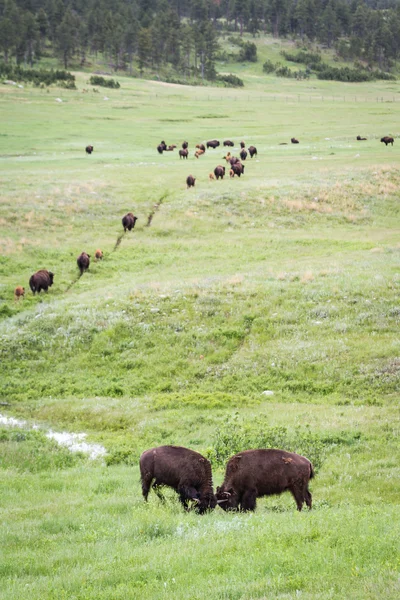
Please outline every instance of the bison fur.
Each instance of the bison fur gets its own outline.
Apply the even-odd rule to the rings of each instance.
[[[128,212],[122,219],[122,224],[124,228],[124,232],[128,231],[127,230],[131,231],[135,226],[136,222],[138,218],[137,217],[132,214],[134,213]]]
[[[37,291],[39,294],[42,289],[47,292],[49,287],[53,285],[54,274],[50,271],[44,269],[38,271],[30,277],[29,283],[31,290],[34,295]]]

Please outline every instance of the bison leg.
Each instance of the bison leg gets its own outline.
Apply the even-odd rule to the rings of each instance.
[[[307,506],[311,511],[312,505],[312,496],[307,487],[307,485],[304,491],[304,498]]]
[[[153,485],[152,483],[152,488],[159,499],[164,505],[165,502],[165,498],[163,494],[162,495],[161,486],[156,482],[158,481],[154,481]]]
[[[241,499],[240,505],[241,507],[241,511],[254,511],[256,507],[256,503],[257,491],[254,489],[249,489],[251,490],[246,490]]]
[[[301,511],[303,506],[304,500],[303,490],[301,486],[295,485],[290,490],[296,502],[298,512],[299,511]]]
[[[148,473],[147,473],[142,476],[142,494],[146,502],[148,500],[148,496],[152,479],[152,475]]]

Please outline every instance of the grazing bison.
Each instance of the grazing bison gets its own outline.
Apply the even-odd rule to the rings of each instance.
[[[103,254],[101,250],[102,249],[97,249],[95,252],[95,259],[96,261],[104,259],[103,258]]]
[[[309,480],[314,476],[313,466],[308,459],[300,455],[276,449],[257,449],[242,452],[232,457],[227,463],[224,481],[222,485],[216,492],[217,501],[224,510],[254,511],[256,507],[256,498],[271,495],[280,494],[287,490],[291,492],[297,504],[297,508],[300,512],[305,501],[310,510],[312,506],[312,496],[308,489]]]
[[[232,166],[237,163],[240,162],[240,159],[236,157],[234,157],[232,156],[229,160],[229,161],[231,165]]]
[[[356,141],[364,141],[368,139],[364,137],[362,137],[358,135],[356,139],[358,140]]]
[[[25,292],[25,288],[21,286],[17,286],[14,291],[14,297],[15,301],[17,301],[22,297],[24,297]]]
[[[167,151],[172,151],[178,146],[174,145],[170,145],[164,150]]]
[[[53,273],[44,269],[38,271],[30,277],[29,282],[30,288],[34,295],[37,291],[39,294],[41,290],[48,291],[48,288],[52,286],[54,277]]]
[[[226,146],[228,147],[232,147],[234,146],[234,142],[230,140],[226,140],[223,142],[223,146],[226,147]]]
[[[132,214],[134,213],[128,212],[122,219],[122,224],[124,228],[124,232],[128,231],[127,230],[131,231],[135,226],[135,224],[138,218],[137,217]]]
[[[84,272],[84,271],[88,270],[90,263],[90,256],[86,252],[82,252],[78,257],[77,259],[77,263],[81,276]]]
[[[189,501],[193,501],[197,512],[202,514],[207,510],[216,508],[216,500],[213,490],[211,466],[209,461],[200,454],[190,449],[169,445],[150,449],[143,452],[140,458],[140,469],[143,498],[147,501],[151,486],[161,500],[164,500],[160,490],[161,485],[173,488],[178,494],[183,507],[187,510]]]
[[[214,174],[216,179],[218,180],[219,178],[223,179],[225,175],[225,168],[224,166],[218,165],[214,170]]]
[[[247,151],[243,148],[240,152],[240,156],[241,160],[246,160],[247,156]]]
[[[193,187],[195,186],[195,182],[196,178],[195,178],[191,175],[189,175],[186,180],[187,188]]]
[[[293,136],[291,139],[291,143],[294,144],[298,144],[299,142],[300,141],[295,138]]]
[[[240,142],[240,147],[243,148],[245,148],[245,142],[243,141]]]
[[[380,141],[385,143],[386,147],[389,143],[393,146],[394,142],[394,138],[389,136],[384,136]]]
[[[182,149],[187,149],[188,147],[188,142],[186,141],[185,140],[182,144]]]
[[[90,155],[93,152],[94,148],[92,145],[87,145],[85,149],[86,153]]]
[[[183,149],[181,149],[179,150],[179,154],[180,158],[187,159],[189,153],[187,148]]]
[[[206,149],[205,145],[201,143],[202,144],[198,144],[197,143],[196,148],[199,150],[203,152],[207,151],[206,150]]]
[[[159,145],[157,146],[157,150],[161,155],[167,148],[165,141],[161,141]]]
[[[234,175],[236,175],[240,178],[241,175],[244,174],[244,166],[240,161],[238,162],[237,162],[232,165],[231,166],[234,173]]]
[[[209,141],[208,141],[206,145],[207,145],[207,150],[208,148],[212,148],[214,149],[220,146],[220,142],[217,140],[211,140]]]
[[[257,148],[253,146],[249,146],[248,151],[250,155],[251,158],[253,158],[253,156],[257,155]]]

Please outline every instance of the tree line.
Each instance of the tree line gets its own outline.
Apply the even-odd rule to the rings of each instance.
[[[79,61],[83,67],[89,56],[104,55],[114,70],[132,70],[134,64],[141,72],[147,68],[157,71],[166,67],[185,77],[198,77],[212,79],[216,77],[215,63],[218,55],[218,37],[226,32],[249,33],[254,36],[269,33],[276,37],[290,37],[334,47],[339,55],[348,60],[362,60],[388,70],[398,57],[400,50],[400,0],[0,0],[0,51],[3,61],[33,66],[44,54],[58,57],[67,69],[73,61]]]

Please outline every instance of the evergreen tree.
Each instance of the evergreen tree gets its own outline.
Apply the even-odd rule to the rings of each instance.
[[[67,9],[62,20],[60,25],[57,30],[57,48],[62,58],[64,64],[64,68],[67,69],[69,61],[73,56],[78,45],[79,33],[79,20],[76,15],[74,15],[70,9]]]

